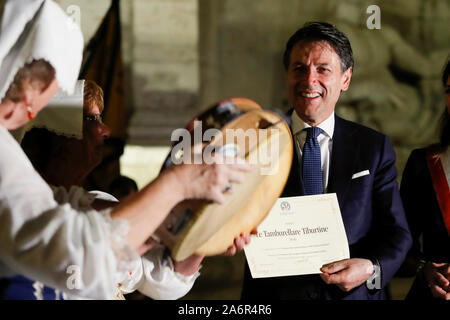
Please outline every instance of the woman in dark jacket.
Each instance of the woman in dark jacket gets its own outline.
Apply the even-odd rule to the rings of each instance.
[[[447,61],[442,80],[445,91],[446,105],[442,118],[443,124],[439,143],[422,149],[417,149],[412,152],[407,162],[403,175],[401,186],[401,195],[413,239],[413,245],[402,268],[407,274],[416,273],[416,277],[406,299],[439,299],[450,300],[450,192],[449,188],[450,172],[450,78],[450,62]],[[422,235],[422,242],[418,241]]]

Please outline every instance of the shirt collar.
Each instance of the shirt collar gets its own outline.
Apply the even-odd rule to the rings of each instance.
[[[333,137],[335,122],[335,113],[333,112],[327,119],[320,123],[317,127],[321,128],[325,133],[326,134],[331,138]],[[292,121],[292,130],[294,135],[306,128],[311,127],[311,126],[304,122],[297,114],[295,110],[294,110],[291,117]]]

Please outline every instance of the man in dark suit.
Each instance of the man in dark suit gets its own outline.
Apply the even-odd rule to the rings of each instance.
[[[402,263],[411,245],[411,239],[399,193],[395,163],[395,153],[387,137],[378,132],[336,116],[334,110],[341,92],[348,89],[352,75],[353,63],[352,49],[346,36],[329,23],[313,22],[306,24],[289,39],[284,55],[288,96],[293,109],[288,115],[293,136],[295,149],[293,163],[289,178],[282,197],[336,192],[350,248],[350,259],[334,262],[321,268],[321,274],[253,279],[247,265],[245,274],[242,299],[385,299],[385,287]]]

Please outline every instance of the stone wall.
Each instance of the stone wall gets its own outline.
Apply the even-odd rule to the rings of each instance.
[[[183,127],[188,120],[195,115],[200,85],[199,72],[199,52],[198,48],[199,38],[198,0],[121,0],[122,46],[125,67],[126,91],[127,108],[131,110],[130,127],[128,132],[130,144],[147,146],[158,145],[169,145],[171,132],[176,128]],[[77,6],[80,10],[80,25],[87,43],[95,32],[110,4],[110,0],[56,0],[72,17],[71,6]]]
[[[133,31],[134,43],[132,67],[133,73],[133,93],[136,113],[132,117],[129,131],[130,143],[149,145],[156,144],[168,144],[170,140],[170,134],[175,128],[184,126],[189,118],[195,115],[199,87],[198,14],[198,2],[194,0],[135,0],[133,4]]]
[[[411,149],[425,145],[435,140],[437,122],[443,110],[443,92],[439,80],[442,67],[450,50],[450,1],[423,1],[327,0],[285,0],[277,2],[269,0],[234,0],[216,1],[200,0],[200,31],[201,85],[199,107],[204,108],[221,97],[241,95],[253,99],[265,107],[288,109],[284,78],[284,72],[281,61],[285,43],[291,34],[306,21],[321,20],[331,22],[348,35],[354,51],[355,65],[352,83],[349,90],[343,94],[337,107],[337,113],[345,118],[356,121],[381,131],[390,136],[398,154],[398,168],[401,172]],[[377,4],[381,11],[381,30],[368,30],[366,23],[369,16],[366,12],[367,6]]]

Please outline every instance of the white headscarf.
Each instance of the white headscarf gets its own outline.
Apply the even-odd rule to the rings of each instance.
[[[69,94],[73,94],[82,59],[83,41],[82,34],[77,24],[72,21],[57,4],[50,0],[8,0],[5,5],[3,13],[0,36],[0,101],[1,101],[13,80],[18,70],[26,64],[36,59],[44,59],[52,65],[56,72],[56,79],[61,90]]]

